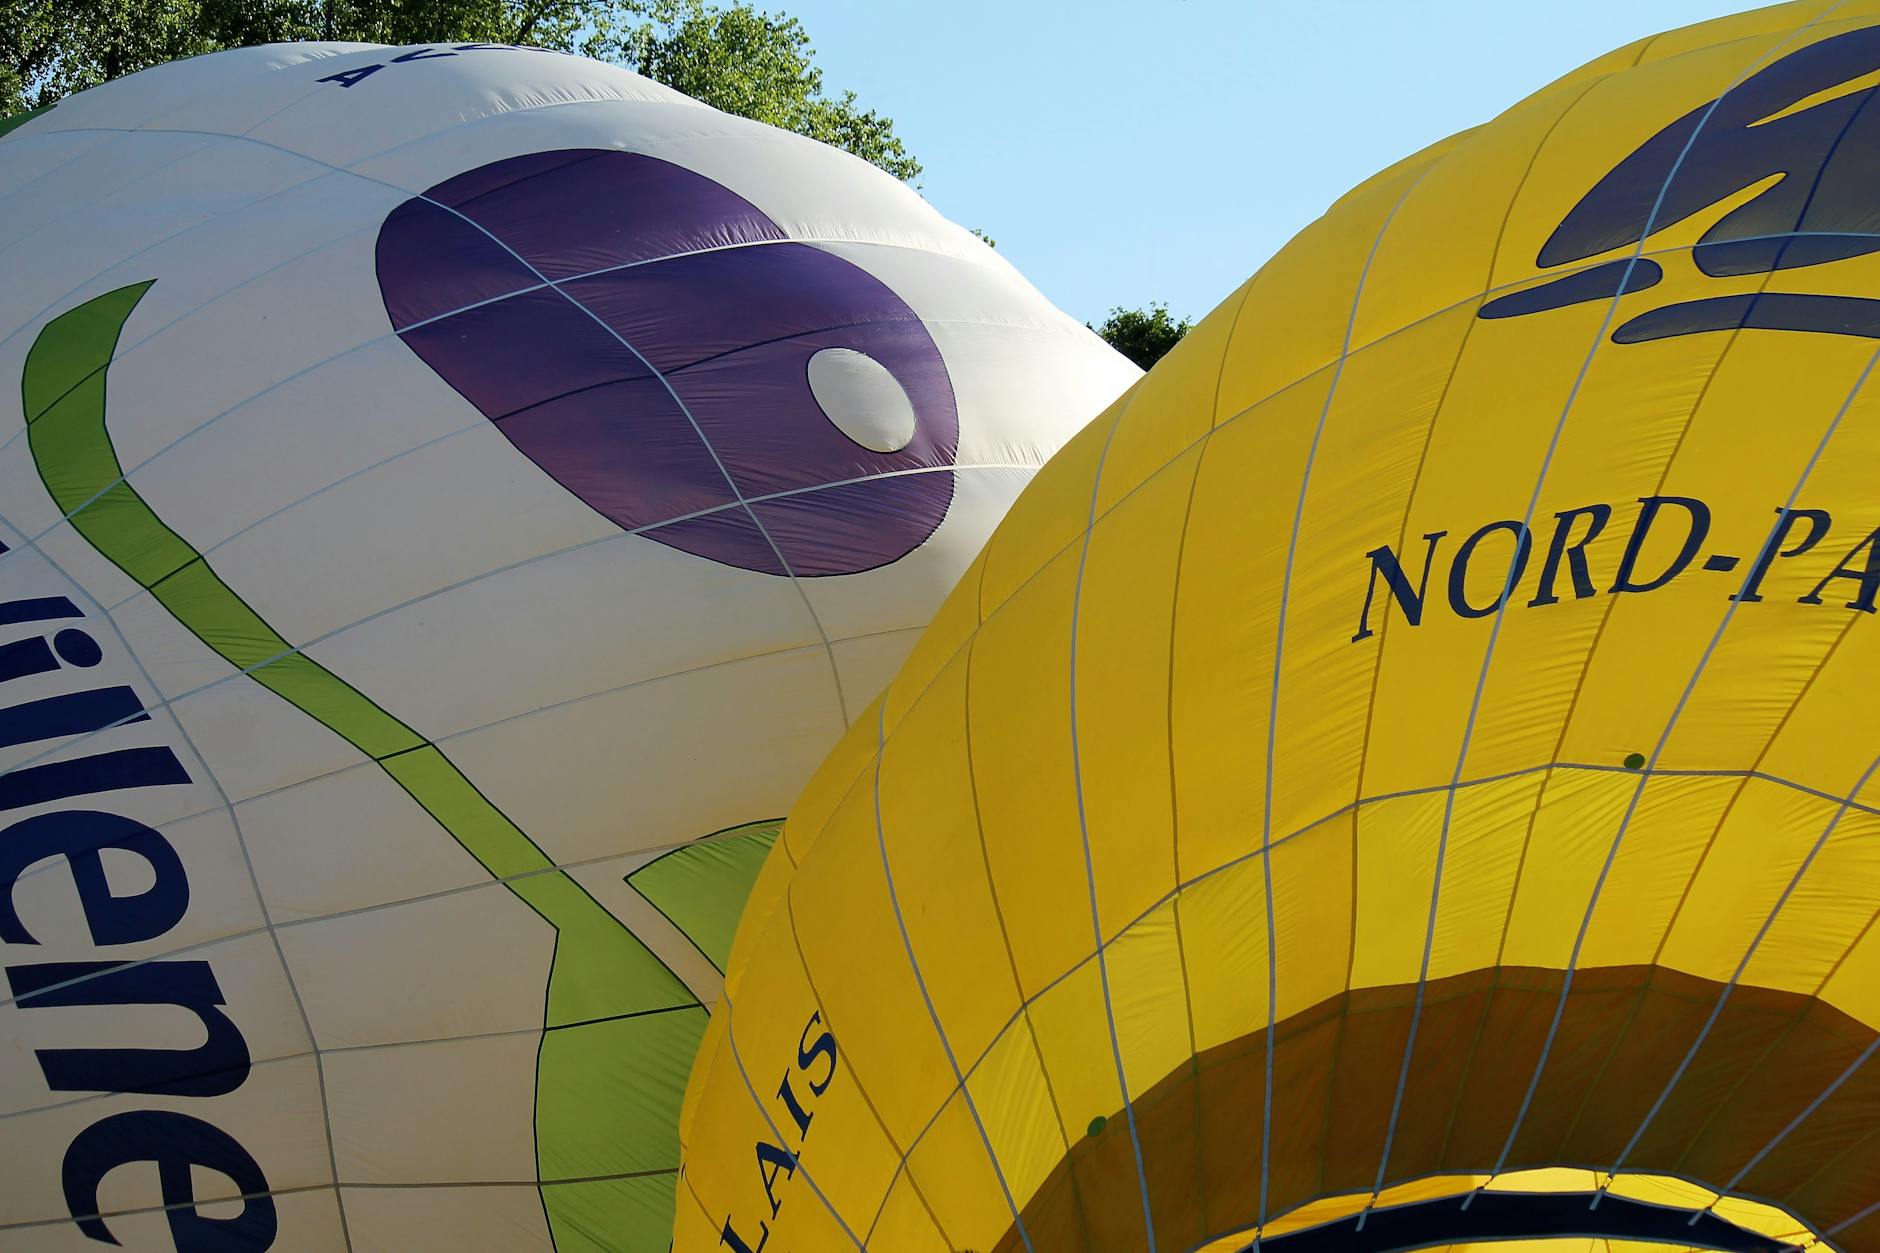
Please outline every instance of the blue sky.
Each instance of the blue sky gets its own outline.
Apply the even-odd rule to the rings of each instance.
[[[811,34],[829,87],[852,90],[887,115],[926,169],[922,190],[947,217],[991,233],[1003,253],[1055,302],[1082,320],[1098,320],[1112,306],[1167,301],[1174,313],[1202,316],[1350,185],[1431,141],[1490,117],[1555,77],[1634,38],[1753,6],[1711,0],[972,0],[771,0],[763,6],[797,15]]]

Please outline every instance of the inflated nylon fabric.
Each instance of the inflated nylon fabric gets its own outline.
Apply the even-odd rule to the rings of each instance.
[[[1047,465],[1008,515],[880,701],[850,732],[796,805],[756,887],[688,1091],[676,1247],[1026,1251],[1434,1246],[1525,1233],[1540,1247],[1681,1247],[1658,1223],[1709,1247],[1880,1246],[1880,712],[1871,698],[1880,582],[1880,391],[1880,210],[1880,5],[1807,0],[1642,40],[1364,183],[1307,229]],[[1530,1187],[1536,1171],[1579,1171],[1584,1189]]]
[[[0,414],[0,1043],[0,1245],[36,1248],[662,1250],[673,1220],[679,1101],[743,900],[789,800],[896,665],[1034,468],[1138,373],[909,188],[847,153],[713,110],[615,67],[529,48],[313,44],[244,49],[153,68],[0,125],[0,371],[20,406]]]

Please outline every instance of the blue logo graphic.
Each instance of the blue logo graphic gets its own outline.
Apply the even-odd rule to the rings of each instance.
[[[1692,247],[1692,261],[1705,276],[1721,278],[1804,268],[1880,251],[1880,203],[1873,176],[1880,167],[1880,109],[1870,108],[1877,87],[1834,91],[1880,69],[1880,26],[1830,37],[1783,58],[1660,130],[1599,181],[1566,216],[1536,256],[1542,269],[1571,264],[1641,242],[1709,207],[1764,183],[1769,185],[1721,216]],[[1755,292],[1675,302],[1633,317],[1613,330],[1612,341],[1623,344],[1736,328],[1812,332],[1880,338],[1880,300],[1825,294]],[[1487,319],[1518,317],[1649,289],[1662,281],[1662,266],[1642,254],[1597,265],[1485,303],[1478,316]]]

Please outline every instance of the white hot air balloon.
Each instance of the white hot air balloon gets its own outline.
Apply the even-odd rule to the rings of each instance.
[[[1039,462],[1134,379],[1136,371],[903,184],[843,152],[708,108],[617,68],[541,51],[478,45],[399,48],[331,44],[249,48],[145,70],[9,124],[0,142],[0,373],[14,381],[0,427],[0,954],[7,984],[0,1022],[0,1244],[15,1248],[663,1250],[670,1235],[681,1090],[747,886],[795,792],[881,685]]]

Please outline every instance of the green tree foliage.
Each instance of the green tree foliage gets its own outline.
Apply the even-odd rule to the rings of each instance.
[[[62,96],[164,61],[223,48],[289,40],[338,39],[391,44],[477,42],[529,44],[611,60],[725,111],[760,120],[840,147],[908,181],[922,172],[884,115],[860,107],[854,93],[827,91],[807,33],[795,18],[765,12],[742,0],[723,5],[704,0],[0,0],[0,116],[50,104]]]
[[[860,109],[853,91],[833,97],[826,93],[807,33],[796,18],[769,14],[741,2],[723,8],[697,0],[651,0],[651,2],[605,4],[614,20],[599,24],[583,51],[624,65],[716,108],[802,134],[854,153],[904,180],[916,179],[922,168],[893,133],[892,122],[875,111]]]
[[[1093,327],[1097,334],[1140,368],[1147,370],[1171,350],[1193,326],[1192,319],[1184,317],[1178,321],[1170,316],[1166,304],[1153,303],[1146,309],[1113,308],[1102,325]]]
[[[196,0],[0,0],[0,116],[48,104],[64,95],[159,62],[210,50],[219,45],[203,37]]]

